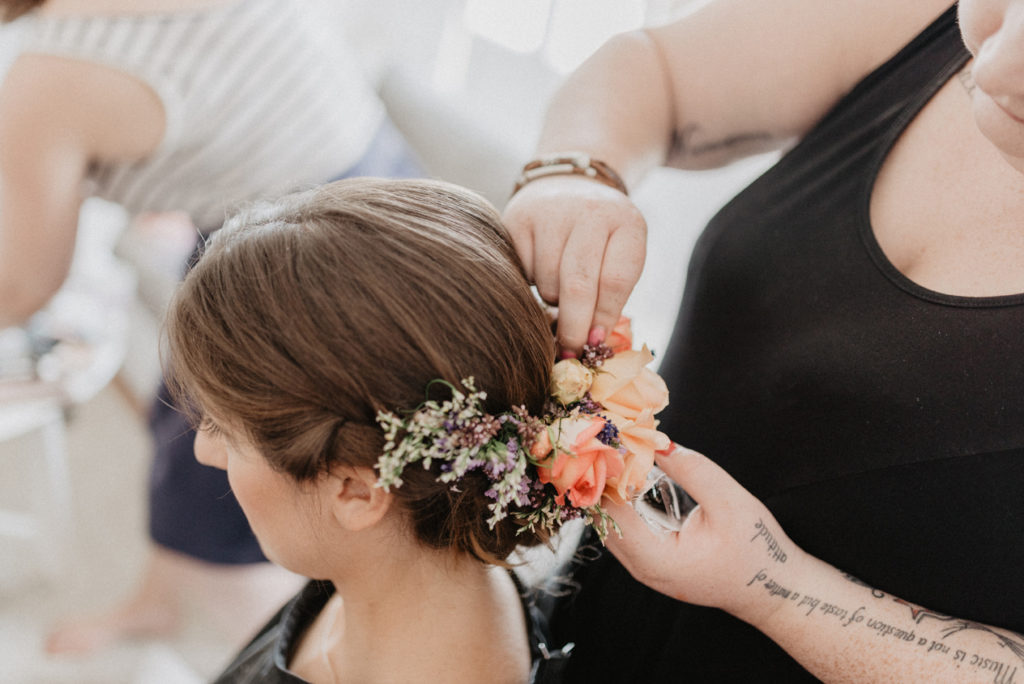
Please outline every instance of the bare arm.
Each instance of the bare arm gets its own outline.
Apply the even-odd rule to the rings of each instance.
[[[669,163],[686,168],[707,168],[778,145],[806,132],[861,78],[892,55],[952,3],[947,0],[719,0],[672,24],[613,38],[567,79],[549,106],[537,153],[582,151],[613,166],[631,187],[654,165]],[[643,266],[646,224],[628,199],[583,178],[549,177],[526,185],[509,203],[504,215],[528,273],[534,279],[543,298],[560,306],[559,334],[561,345],[576,350],[587,339],[589,327],[612,328]]]
[[[19,323],[41,308],[60,287],[68,272],[74,248],[83,183],[89,162],[96,159],[138,159],[156,147],[163,132],[163,113],[156,96],[130,76],[105,67],[51,56],[25,55],[15,60],[0,90],[0,327]]]
[[[758,628],[822,681],[831,682],[992,682],[1007,684],[1024,678],[1024,637],[1013,632],[931,611],[870,587],[802,551],[786,535],[768,510],[719,467],[697,453],[681,450],[669,457],[659,457],[659,464],[699,502],[678,534],[653,533],[628,506],[604,503],[623,529],[622,539],[611,535],[607,545],[636,578],[649,586],[681,600],[722,609]]]

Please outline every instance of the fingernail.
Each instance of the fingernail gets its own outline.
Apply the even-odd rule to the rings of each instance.
[[[588,345],[593,346],[600,345],[605,339],[606,332],[603,326],[594,326],[590,331],[588,338]]]
[[[560,359],[564,360],[576,358],[576,354],[573,350],[565,349],[560,352]]]

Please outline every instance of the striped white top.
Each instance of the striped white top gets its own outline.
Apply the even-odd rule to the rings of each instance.
[[[352,166],[367,149],[384,116],[384,108],[337,37],[330,41],[302,8],[301,0],[245,0],[211,9],[147,14],[60,16],[36,15],[21,52],[42,53],[92,61],[126,71],[147,84],[159,96],[165,110],[166,132],[156,152],[136,163],[94,164],[89,173],[95,195],[119,203],[131,212],[184,210],[200,228],[214,228],[240,203],[328,180]]]

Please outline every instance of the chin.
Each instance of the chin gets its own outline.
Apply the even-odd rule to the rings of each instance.
[[[978,128],[984,137],[990,141],[1008,162],[1018,170],[1024,172],[1024,121],[1014,117],[998,106],[993,100],[983,93],[978,93],[975,98],[974,113]]]
[[[324,563],[313,560],[300,554],[292,554],[276,552],[261,542],[260,547],[266,559],[275,565],[294,573],[305,577],[314,578],[324,574]]]

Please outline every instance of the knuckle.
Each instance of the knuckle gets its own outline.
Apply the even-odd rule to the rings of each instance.
[[[581,299],[587,297],[592,293],[594,288],[592,279],[583,274],[574,274],[563,278],[560,290],[567,297],[573,299]]]
[[[536,288],[538,294],[543,301],[551,305],[557,305],[559,300],[559,295],[557,285],[553,286],[546,283],[537,283]]]
[[[600,285],[602,292],[620,293],[630,291],[638,280],[632,274],[618,271],[607,271],[601,275]]]
[[[562,349],[578,350],[581,349],[585,341],[583,338],[575,335],[567,335],[559,334],[557,341],[558,346]]]

